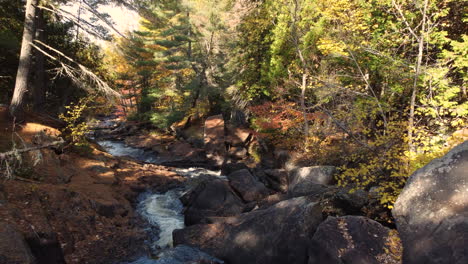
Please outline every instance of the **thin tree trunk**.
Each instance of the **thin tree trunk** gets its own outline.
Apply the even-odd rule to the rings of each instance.
[[[14,117],[15,121],[22,121],[23,117],[23,108],[25,96],[27,92],[28,76],[30,69],[32,57],[32,43],[34,35],[35,17],[36,7],[39,0],[27,0],[24,27],[21,48],[19,64],[17,73],[14,92],[11,103],[9,108],[10,114]]]
[[[307,142],[308,141],[309,131],[309,127],[307,117],[307,111],[305,103],[305,93],[307,85],[307,77],[306,69],[304,69],[304,71],[302,75],[301,96],[300,100],[301,108],[303,114],[304,122],[304,133],[306,141]]]
[[[45,61],[45,57],[42,52],[36,51],[35,54],[35,79],[33,89],[33,106],[35,111],[42,111],[45,103]],[[44,36],[44,28],[45,24],[44,19],[43,12],[42,8],[37,10],[36,33],[36,39],[43,42],[45,37]]]
[[[80,25],[81,15],[82,4],[82,0],[80,0],[79,3],[78,13],[77,16],[78,24],[76,26],[76,30],[75,41],[78,41]]]
[[[308,70],[307,63],[303,55],[299,42],[298,29],[297,31],[298,14],[301,7],[300,6],[298,0],[294,0],[294,9],[292,25],[292,38],[296,51],[301,63],[302,67],[302,75],[301,94],[300,101],[302,114],[303,114],[304,121],[303,130],[304,128],[305,149],[307,149],[309,136],[309,126],[307,118],[307,109],[305,103],[305,94],[307,86]]]
[[[410,101],[410,109],[408,121],[408,145],[410,153],[411,154],[415,153],[416,149],[415,148],[413,136],[414,127],[415,111],[416,98],[418,90],[418,82],[421,71],[421,67],[423,55],[424,47],[424,36],[426,33],[426,21],[427,17],[426,15],[428,0],[425,0],[424,5],[421,29],[420,34],[418,38],[418,54],[415,66],[415,73],[413,82],[413,86],[412,93]]]
[[[188,46],[187,53],[188,59],[190,62],[192,55],[192,46],[191,35],[190,18],[190,12],[187,12],[187,21],[189,24],[187,35],[188,37]]]

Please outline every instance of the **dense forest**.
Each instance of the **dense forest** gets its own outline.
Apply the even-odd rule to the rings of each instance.
[[[7,104],[14,98],[10,107],[16,117],[23,108],[47,112],[57,116],[65,111],[65,106],[91,94],[97,94],[101,102],[121,103],[128,119],[150,122],[158,129],[169,130],[172,124],[187,118],[197,119],[219,113],[239,124],[250,124],[263,144],[294,153],[313,164],[329,164],[341,166],[340,185],[354,184],[359,188],[379,185],[382,190],[382,202],[390,205],[409,174],[433,158],[441,155],[457,141],[455,132],[465,127],[468,111],[466,86],[467,68],[466,1],[325,1],[315,0],[293,1],[168,1],[114,2],[138,11],[141,16],[138,29],[131,32],[115,32],[62,10],[60,1],[28,1],[29,12],[22,1],[3,1],[1,8],[1,101]],[[81,8],[91,10],[110,1],[77,1]],[[111,40],[113,44],[103,48],[89,41],[91,36]],[[108,15],[93,10],[94,19],[113,23]],[[34,14],[34,20],[24,22],[24,11]],[[24,55],[29,57],[19,60],[19,51],[30,46]],[[25,43],[26,33],[31,26],[30,38]],[[262,152],[257,145],[251,152]]]
[[[379,204],[385,210],[392,209],[409,176],[435,158],[441,157],[467,138],[468,114],[467,72],[468,64],[468,2],[463,0],[123,0],[0,0],[0,104],[9,108],[9,123],[13,128],[33,119],[47,119],[55,121],[70,149],[82,153],[94,143],[89,138],[90,124],[103,116],[118,115],[123,122],[141,125],[148,135],[167,135],[190,138],[188,127],[201,125],[208,117],[221,114],[225,122],[234,127],[249,129],[255,139],[246,148],[246,154],[253,163],[267,166],[268,160],[279,159],[287,152],[288,161],[281,165],[287,168],[292,163],[307,166],[331,165],[337,168],[335,179],[337,186],[349,188],[350,193],[363,190],[377,193]],[[11,137],[1,132],[0,161],[5,177],[13,178],[15,157],[7,157],[18,145],[5,144]],[[118,7],[138,14],[137,26],[128,30],[117,28],[115,21],[130,19],[112,17],[108,11]],[[74,12],[64,6],[78,7]]]

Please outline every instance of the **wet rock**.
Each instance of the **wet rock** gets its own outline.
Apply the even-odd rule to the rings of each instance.
[[[5,222],[0,222],[0,263],[17,264],[31,264],[36,263],[30,249],[21,233],[16,230],[9,224]]]
[[[204,139],[205,147],[207,158],[211,160],[215,165],[220,166],[222,165],[226,154],[225,140],[224,125],[224,120],[222,115],[216,115],[207,118],[205,122],[204,129]]]
[[[468,263],[468,141],[465,141],[441,158],[434,160],[411,175],[396,202],[392,211],[403,243],[404,250],[403,263]]]
[[[316,203],[310,202],[307,197],[300,197],[280,202],[263,210],[257,210],[237,216],[220,219],[212,224],[191,226],[184,229],[174,231],[174,244],[184,244],[194,246],[231,264],[260,263],[276,264],[293,263],[306,263],[308,258],[307,249],[309,240],[322,220],[321,207]]]
[[[236,171],[228,175],[229,184],[241,195],[244,201],[250,202],[260,200],[269,195],[268,189],[251,174],[246,168],[242,170]]]
[[[344,217],[328,217],[327,220],[320,224],[312,238],[312,242],[309,251],[309,264],[330,263],[371,264],[389,264],[393,263],[397,264],[401,263],[401,246],[397,233],[383,226],[377,222],[361,216],[346,216]]]
[[[293,170],[290,174],[289,187],[289,191],[293,196],[306,195],[308,194],[311,187],[316,184],[329,185],[333,183],[333,178],[336,171],[336,167],[332,166],[314,166],[312,167],[304,167]]]
[[[186,225],[191,225],[203,222],[206,217],[219,216],[231,216],[239,214],[243,211],[244,206],[241,199],[233,192],[227,181],[221,180],[214,180],[209,182],[204,182],[198,185],[192,192],[189,199],[186,200],[187,207],[184,212]]]

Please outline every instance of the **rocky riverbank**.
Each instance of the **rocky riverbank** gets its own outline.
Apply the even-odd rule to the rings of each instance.
[[[145,164],[131,159],[117,158],[101,150],[100,146],[92,145],[91,151],[80,154],[68,151],[63,152],[51,149],[40,150],[40,162],[35,166],[31,165],[32,160],[24,160],[21,166],[22,175],[17,175],[15,180],[0,180],[0,263],[115,263],[144,252],[147,235],[143,229],[144,224],[134,209],[137,196],[143,191],[149,189],[163,192],[175,186],[182,184],[185,178],[173,172],[169,168],[152,164]],[[53,140],[60,134],[55,128],[37,123],[25,123],[18,133],[27,145],[43,144],[47,140]],[[11,136],[8,123],[3,118],[0,124],[2,131],[2,138]],[[36,135],[43,135],[44,140],[39,143]]]
[[[223,176],[208,175],[204,172],[184,171],[159,165],[140,162],[125,157],[117,158],[101,151],[97,144],[87,156],[68,152],[57,154],[52,150],[43,150],[44,162],[33,169],[36,180],[2,182],[0,192],[2,228],[0,232],[0,263],[35,263],[65,263],[114,263],[148,252],[148,233],[143,230],[144,224],[135,210],[137,196],[145,190],[152,190],[162,194],[151,197],[145,204],[158,203],[157,208],[180,198],[181,223],[166,223],[167,219],[159,215],[150,216],[162,235],[156,244],[169,237],[172,231],[175,248],[159,252],[159,260],[148,255],[133,263],[228,263],[232,264],[261,263],[466,263],[468,255],[464,245],[468,243],[466,228],[467,210],[468,142],[463,143],[441,159],[435,160],[412,175],[393,209],[396,225],[391,222],[391,212],[380,207],[375,192],[362,190],[353,192],[335,185],[336,168],[331,166],[293,167],[284,166],[283,156],[269,162],[255,160],[249,148],[249,144],[258,144],[248,129],[234,129],[225,124],[219,115],[207,119],[202,129],[201,138],[188,134],[173,137],[147,134],[135,124],[113,124],[100,130],[100,137],[108,140],[125,139],[126,144],[141,148],[135,150],[143,159],[157,157],[154,161],[179,167],[191,167],[195,165],[220,169]],[[182,187],[183,192],[164,192]]]

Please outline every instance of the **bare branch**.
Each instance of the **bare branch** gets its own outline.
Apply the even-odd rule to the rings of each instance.
[[[7,158],[18,154],[21,153],[37,150],[51,147],[58,146],[64,143],[63,139],[60,140],[56,141],[55,141],[45,145],[32,147],[29,147],[21,149],[17,149],[10,151],[2,153],[0,153],[0,160],[2,160],[7,159]]]
[[[115,28],[113,24],[100,14],[85,0],[82,1],[86,4],[87,7],[85,8],[97,17],[113,30],[120,36],[126,39],[128,38]]]
[[[368,76],[364,74],[352,51],[349,48],[348,51],[350,54],[353,61],[357,67],[362,77],[362,78],[365,82],[367,87],[371,92],[376,101],[382,116],[385,127],[386,129],[387,127],[387,122],[386,117],[381,104],[373,89],[368,80]],[[384,133],[385,135],[385,131],[384,129]]]
[[[39,5],[38,8],[45,10],[60,16],[68,20],[76,25],[81,29],[85,31],[89,34],[101,39],[105,39],[105,36],[101,33],[95,29],[94,25],[87,21],[82,19],[78,19],[75,15],[65,10],[52,7],[47,7]]]
[[[39,51],[44,54],[51,59],[59,63],[62,66],[57,70],[57,74],[62,74],[68,76],[72,81],[76,85],[81,88],[85,90],[90,90],[86,84],[93,84],[96,89],[104,94],[108,99],[115,98],[120,98],[120,94],[111,88],[107,83],[102,80],[95,74],[86,67],[80,64],[72,59],[61,52],[40,41],[36,40],[34,42],[38,43],[44,47],[53,51],[73,64],[77,65],[77,68],[71,66],[63,62],[58,58],[53,56],[42,49],[33,43],[30,44]]]
[[[419,38],[409,24],[401,9],[401,7],[394,1],[396,0],[392,0],[392,3],[395,8],[398,12],[401,18],[407,27],[407,28],[409,31],[418,42],[419,40]]]

